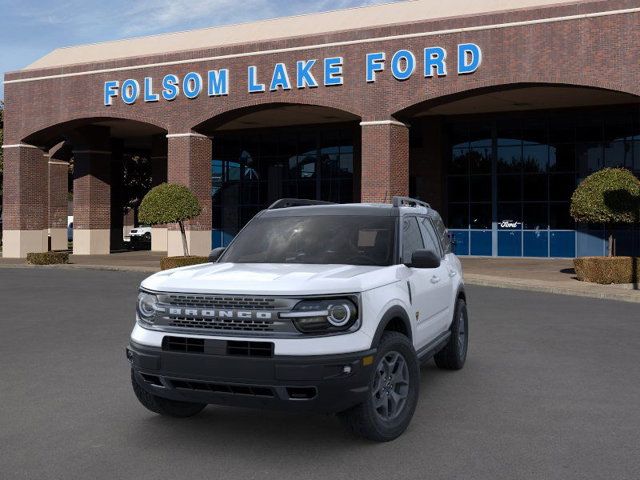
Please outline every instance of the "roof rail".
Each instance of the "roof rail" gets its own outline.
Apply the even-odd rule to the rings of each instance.
[[[432,207],[428,203],[420,200],[409,197],[399,196],[393,196],[392,203],[393,207],[397,208],[403,206],[415,207],[420,206],[430,209]]]
[[[292,207],[305,206],[321,205],[336,204],[333,202],[315,200],[303,199],[285,198],[281,199],[277,200],[268,207],[268,211],[269,210]]]

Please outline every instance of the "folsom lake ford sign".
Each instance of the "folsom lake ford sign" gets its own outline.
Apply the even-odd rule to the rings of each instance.
[[[104,82],[104,106],[111,106],[118,97],[124,104],[132,105],[139,101],[148,102],[171,101],[182,95],[189,99],[195,99],[202,95],[213,97],[226,96],[230,94],[233,78],[229,69],[217,69],[204,72],[190,71],[181,78],[177,74],[170,73],[161,78],[147,77],[141,80],[130,78],[122,81],[112,80]],[[289,67],[284,63],[277,63],[268,71],[264,71],[255,66],[249,66],[243,74],[246,75],[248,93],[258,93],[310,88],[339,86],[344,84],[344,58],[339,56],[320,59],[299,60]],[[366,75],[366,83],[375,83],[378,76],[384,74],[387,67],[395,79],[399,81],[407,80],[415,74],[419,63],[415,53],[409,50],[397,50],[389,60],[384,52],[369,53],[365,55]],[[447,50],[441,47],[435,46],[426,48],[421,53],[421,75],[426,78],[448,76]],[[479,46],[473,43],[464,43],[457,46],[456,70],[458,75],[474,73],[482,64],[482,52]]]

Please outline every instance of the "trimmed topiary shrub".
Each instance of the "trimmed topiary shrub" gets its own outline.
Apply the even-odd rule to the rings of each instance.
[[[27,263],[34,265],[42,265],[65,264],[69,263],[69,252],[48,251],[50,252],[32,253],[27,253]]]
[[[196,217],[201,214],[202,210],[197,198],[186,186],[175,184],[169,184],[165,183],[155,187],[147,193],[140,204],[139,213],[139,219],[141,223],[152,225],[178,223],[182,236],[184,255],[189,256],[188,248],[184,226],[184,222]]]
[[[619,223],[637,223],[640,216],[640,180],[629,170],[622,168],[606,168],[592,174],[582,181],[573,194],[571,200],[571,215],[577,222],[592,223],[602,223],[608,225]],[[612,235],[609,235],[609,256],[614,255],[614,240]]]
[[[640,259],[632,257],[582,257],[574,260],[575,271],[578,279],[582,281],[592,282],[602,284],[636,283],[640,282],[640,276],[639,269]]]
[[[208,263],[208,257],[194,256],[178,256],[176,257],[166,257],[160,260],[160,264],[161,270],[166,270],[181,267],[200,264]]]

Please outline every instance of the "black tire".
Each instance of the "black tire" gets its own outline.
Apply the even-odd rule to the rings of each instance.
[[[131,379],[134,392],[140,403],[149,410],[160,415],[181,418],[185,418],[193,416],[201,412],[207,406],[205,404],[177,401],[163,398],[152,394],[143,389],[139,384],[133,370],[131,370]]]
[[[337,415],[345,427],[353,433],[361,437],[378,442],[385,442],[393,440],[402,434],[408,426],[413,416],[416,407],[419,394],[419,383],[420,375],[419,364],[416,353],[411,342],[405,335],[395,332],[385,332],[382,336],[374,362],[370,382],[370,394],[365,402]],[[393,357],[397,353],[404,361],[408,383],[407,387],[393,385],[392,389],[401,388],[406,396],[402,405],[398,410],[397,415],[391,418],[385,418],[380,412],[380,404],[384,397],[379,389],[377,394],[375,389],[380,387],[380,367],[381,363]],[[389,414],[391,409],[388,404],[385,408]],[[387,395],[392,394],[388,390]]]
[[[433,357],[438,368],[449,370],[458,370],[462,369],[466,361],[468,346],[468,315],[465,301],[461,298],[457,300],[452,323],[450,329],[451,335],[445,347]]]

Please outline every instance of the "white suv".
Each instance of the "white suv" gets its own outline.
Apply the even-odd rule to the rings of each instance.
[[[460,260],[451,252],[448,233],[439,215],[425,203],[404,197],[394,197],[393,204],[334,204],[305,200],[282,199],[255,216],[226,249],[212,250],[210,263],[156,273],[142,282],[138,298],[136,322],[126,354],[131,363],[133,388],[140,402],[152,412],[181,417],[193,416],[210,404],[265,408],[283,408],[291,411],[336,413],[353,432],[375,441],[389,441],[399,436],[409,425],[419,396],[420,364],[434,357],[439,368],[456,370],[463,367],[467,354],[468,322]]]

